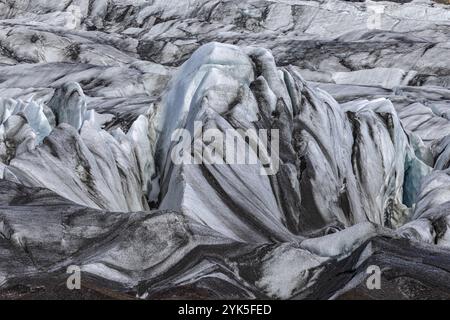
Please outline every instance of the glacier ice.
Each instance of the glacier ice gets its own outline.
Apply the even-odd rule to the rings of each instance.
[[[370,1],[277,1],[197,0],[188,2],[103,0],[25,1],[0,2],[0,299],[11,294],[23,297],[35,296],[35,285],[49,298],[65,280],[67,265],[79,265],[88,282],[101,289],[100,297],[181,298],[219,298],[334,299],[358,297],[407,298],[450,298],[450,177],[450,70],[448,65],[450,6],[429,0],[407,2],[383,1],[382,25],[374,29],[367,24]],[[182,128],[195,139],[211,128],[217,133],[233,132],[240,143],[259,159],[254,164],[204,163],[197,164],[175,163],[171,157],[178,149],[172,133]],[[252,130],[279,130],[279,153],[267,151],[280,165],[273,175],[261,175],[266,158],[252,149],[252,141],[243,133]],[[369,265],[378,265],[383,271],[383,286],[379,293],[368,293],[363,281]],[[200,146],[210,160],[224,156],[213,152],[214,144],[203,139]],[[235,148],[226,141],[223,151]],[[15,290],[19,284],[28,290]]]

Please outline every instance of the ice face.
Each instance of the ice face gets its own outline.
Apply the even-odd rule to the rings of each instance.
[[[330,227],[344,228],[360,222],[368,221],[387,226],[399,225],[407,218],[402,199],[416,194],[421,179],[431,170],[416,154],[391,102],[383,98],[371,101],[361,100],[340,105],[324,91],[312,89],[293,69],[277,69],[269,52],[251,47],[245,49],[214,43],[204,46],[182,66],[180,74],[174,79],[160,115],[161,131],[158,148],[164,154],[159,165],[163,169],[162,182],[162,208],[178,210],[235,239],[256,241],[275,237],[285,241]],[[175,166],[168,156],[171,146],[168,138],[174,126],[185,128],[193,133],[195,120],[203,121],[204,125],[224,131],[229,128],[236,129],[260,128],[281,130],[280,173],[269,177],[259,177],[257,167],[233,165]],[[171,181],[184,181],[180,185]],[[219,194],[226,194],[226,200]],[[235,73],[238,69],[246,72]],[[247,71],[254,64],[254,69]]]
[[[0,99],[0,107],[1,111],[2,125],[12,115],[23,114],[27,120],[28,123],[35,133],[37,137],[37,143],[40,143],[51,131],[51,126],[43,110],[44,106],[32,100],[26,102],[21,100],[7,99]]]

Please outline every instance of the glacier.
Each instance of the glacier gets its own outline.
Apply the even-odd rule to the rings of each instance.
[[[197,0],[188,2],[103,0],[17,1],[0,2],[0,298],[72,298],[74,293],[65,288],[68,266],[79,266],[83,276],[82,296],[98,298],[177,299],[449,299],[450,295],[450,90],[449,44],[450,6],[430,0],[396,1],[344,1],[340,0],[240,1]],[[279,130],[278,154],[267,150],[280,166],[272,175],[261,174],[266,159],[258,153],[257,163],[174,163],[172,156],[178,148],[172,133],[181,129],[198,138],[198,123],[204,129],[234,133],[243,146],[252,150],[252,140],[241,133],[251,130]],[[369,265],[382,269],[382,289],[372,291],[364,285]],[[380,27],[374,29],[367,23],[372,5],[383,5]],[[225,156],[213,152],[215,144],[202,140],[200,147],[211,158]],[[225,144],[224,151],[234,146]]]

